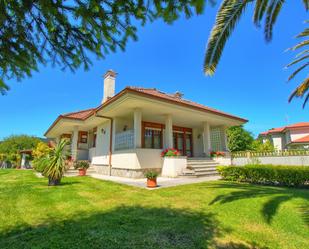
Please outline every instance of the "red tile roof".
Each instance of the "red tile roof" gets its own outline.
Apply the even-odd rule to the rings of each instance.
[[[210,112],[216,114],[241,121],[246,123],[248,120],[226,113],[206,106],[187,100],[183,99],[180,94],[169,94],[156,90],[158,89],[152,88],[128,87],[127,87],[113,97],[109,99],[103,104],[98,107],[85,110],[78,111],[60,115],[49,128],[45,133],[45,136],[52,128],[61,118],[67,118],[81,120],[85,120],[94,114],[100,109],[103,108],[111,103],[116,100],[124,94],[131,91],[132,92],[143,94],[147,96],[157,98],[163,100],[169,101],[177,104],[194,108],[204,111]]]
[[[306,136],[298,139],[297,139],[291,142],[294,143],[309,143],[309,135]]]
[[[79,119],[83,120],[86,119],[91,116],[94,112],[96,108],[92,108],[90,109],[83,110],[81,111],[73,112],[61,115],[62,117],[66,118]]]
[[[271,133],[278,133],[282,132],[287,129],[291,129],[303,127],[308,127],[309,129],[309,122],[299,122],[301,123],[297,123],[286,126],[285,127],[273,128],[267,131],[259,133],[261,134],[259,135],[267,135]]]
[[[135,91],[146,94],[150,96],[151,96],[171,101],[177,104],[188,105],[186,106],[202,109],[202,110],[225,116],[243,121],[243,122],[247,122],[248,120],[229,114],[218,110],[213,108],[208,107],[204,105],[188,100],[184,99],[180,97],[179,93],[172,94],[168,94],[160,91],[155,88],[151,88],[131,87],[133,86],[125,88]]]
[[[297,123],[290,125],[289,125],[284,128],[292,128],[305,127],[309,127],[309,122],[299,122],[301,123]]]

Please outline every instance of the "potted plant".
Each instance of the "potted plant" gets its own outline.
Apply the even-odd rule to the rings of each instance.
[[[89,162],[87,161],[77,161],[76,163],[75,161],[74,168],[79,170],[79,176],[85,176],[86,174],[86,172],[89,167]]]
[[[225,156],[225,152],[221,151],[211,151],[210,154],[211,157],[224,157]]]
[[[154,171],[148,171],[145,175],[145,176],[147,179],[147,187],[149,188],[153,188],[157,187],[157,179],[158,173]]]
[[[48,185],[51,186],[55,186],[60,184],[61,180],[66,169],[66,153],[65,146],[67,145],[67,141],[63,139],[58,143],[56,144],[54,148],[51,149],[50,153],[43,158],[41,159],[41,163],[45,165],[43,172],[43,175],[48,178]]]

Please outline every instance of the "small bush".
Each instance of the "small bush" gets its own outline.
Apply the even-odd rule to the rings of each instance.
[[[300,166],[262,165],[247,165],[245,166],[222,166],[218,167],[218,171],[223,178],[223,179],[233,181],[243,181],[253,183],[273,185],[292,186],[303,186],[309,183],[309,166]]]
[[[76,161],[74,164],[74,168],[77,169],[88,169],[90,165],[88,161]]]
[[[148,179],[153,179],[157,178],[158,174],[156,171],[149,171],[145,173],[145,177]]]

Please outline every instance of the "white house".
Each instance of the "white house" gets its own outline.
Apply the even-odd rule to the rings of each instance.
[[[104,92],[102,102],[98,107],[76,112],[60,115],[45,133],[45,137],[54,139],[67,138],[71,140],[71,151],[73,160],[90,160],[92,164],[99,173],[122,176],[139,177],[146,170],[152,169],[160,171],[162,167],[162,159],[160,155],[162,149],[173,147],[179,150],[184,157],[208,157],[211,151],[227,151],[227,147],[225,130],[227,127],[244,124],[247,120],[206,106],[184,99],[180,93],[170,94],[164,93],[154,88],[127,87],[115,95],[115,83],[116,73],[110,69],[104,76]]]
[[[291,149],[309,149],[309,122],[299,122],[301,123],[292,124],[287,126],[276,128],[271,129],[267,131],[260,133],[259,136],[263,141],[264,142],[267,140],[271,141],[276,149],[278,150]]]

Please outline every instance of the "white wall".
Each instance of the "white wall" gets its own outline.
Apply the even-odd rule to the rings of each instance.
[[[285,149],[282,146],[282,141],[283,135],[279,134],[274,134],[270,137],[272,137],[272,141],[274,146],[276,150],[280,150]]]
[[[290,136],[292,141],[294,141],[295,140],[306,136],[309,135],[309,128],[303,128],[305,129],[290,130]]]
[[[112,168],[133,169],[157,168],[161,168],[162,166],[161,150],[159,149],[133,149],[129,150],[117,151],[112,154]],[[104,156],[96,156],[92,158],[92,164],[97,165],[108,165],[108,161],[109,157],[108,155]]]
[[[300,165],[309,166],[309,156],[279,156],[275,157],[258,157],[251,159],[244,157],[238,158],[234,158],[232,161],[234,166],[235,165],[244,165],[250,163],[252,163],[256,158],[262,164],[284,165]]]
[[[101,126],[100,124],[97,128],[96,149],[96,151],[95,156],[98,157],[99,156],[104,157],[108,155],[109,153],[110,134],[110,121],[106,121]],[[105,131],[105,135],[102,131],[103,128]]]

